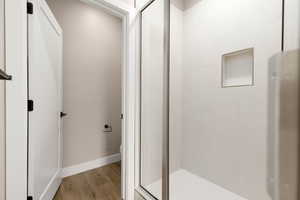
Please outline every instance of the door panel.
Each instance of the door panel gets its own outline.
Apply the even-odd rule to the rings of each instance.
[[[29,15],[29,36],[28,40],[29,44],[29,64],[28,68],[29,80],[29,99],[34,100],[34,110],[29,113],[29,195],[32,195],[34,199],[49,199],[53,197],[61,181],[59,175],[61,168],[61,125],[60,112],[62,109],[61,87],[62,83],[62,32],[50,10],[44,0],[33,1],[34,9],[33,15]]]

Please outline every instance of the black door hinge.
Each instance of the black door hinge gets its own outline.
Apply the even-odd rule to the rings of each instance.
[[[33,197],[32,196],[28,196],[27,199],[28,200],[33,200]]]
[[[32,100],[28,100],[28,112],[30,112],[34,110],[34,101]]]
[[[33,3],[29,2],[27,2],[27,13],[29,14],[33,14]]]

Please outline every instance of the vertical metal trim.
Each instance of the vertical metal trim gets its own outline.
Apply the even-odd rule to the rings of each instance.
[[[282,31],[281,46],[281,51],[283,52],[285,48],[284,49],[285,43],[285,0],[282,0]]]
[[[163,152],[162,159],[162,200],[169,200],[169,133],[170,127],[169,129],[170,123],[169,124],[170,104],[170,51],[170,0],[164,0],[164,89],[163,96],[164,94],[163,105],[164,112],[163,121],[164,119],[163,126],[164,126],[163,133],[163,145],[162,150],[163,148],[162,154]]]
[[[140,11],[140,38],[139,49],[140,47],[139,58],[140,59],[139,62],[140,67],[139,76],[139,185],[141,188],[142,184],[141,178],[142,172],[142,166],[141,162],[142,156],[141,157],[142,149],[141,141],[142,133],[142,127],[141,129],[142,121],[142,11]]]

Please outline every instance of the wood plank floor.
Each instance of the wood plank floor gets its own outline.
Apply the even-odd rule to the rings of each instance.
[[[111,164],[106,166],[89,171],[76,175],[64,178],[60,187],[54,199],[55,200],[121,200],[121,166],[120,162],[117,163]]]

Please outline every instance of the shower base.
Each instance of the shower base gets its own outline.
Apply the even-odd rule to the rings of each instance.
[[[221,200],[248,200],[242,197],[215,184],[203,178],[197,176],[185,170],[179,169],[181,170],[176,171],[170,175],[170,200],[175,200],[198,199]],[[160,180],[149,185],[145,188],[152,193],[155,197],[159,197],[161,200],[161,187],[162,181]]]

